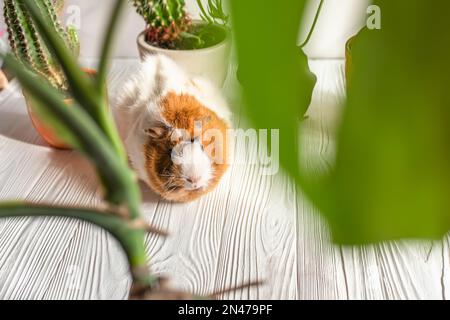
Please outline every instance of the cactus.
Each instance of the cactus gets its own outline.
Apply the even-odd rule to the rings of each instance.
[[[164,48],[169,48],[173,49],[176,45],[176,42],[182,33],[187,31],[190,25],[190,20],[185,10],[185,0],[132,0],[132,3],[136,9],[137,13],[143,17],[147,24],[147,33],[146,38],[147,42],[157,45]]]
[[[47,47],[42,40],[32,19],[28,11],[20,0],[4,0],[4,16],[8,31],[10,47],[15,56],[23,63],[27,65],[37,74],[48,80],[52,86],[62,91],[67,91],[67,81],[61,68],[52,58]],[[64,5],[64,1],[60,0],[35,0],[43,16],[47,17],[55,33],[58,33],[65,43],[71,50],[75,56],[78,56],[79,50],[78,38],[73,28],[63,28],[58,19],[56,10],[60,10]]]
[[[58,16],[62,13],[62,11],[65,5],[65,0],[52,0],[52,3],[54,7],[55,11],[56,12]]]

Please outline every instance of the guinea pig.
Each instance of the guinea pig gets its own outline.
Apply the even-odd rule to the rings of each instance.
[[[132,166],[140,179],[164,199],[176,202],[186,202],[194,200],[214,189],[228,168],[230,154],[229,150],[227,132],[230,127],[230,113],[226,102],[218,90],[208,81],[202,78],[188,76],[174,61],[162,55],[149,55],[141,64],[138,70],[126,83],[122,89],[115,107],[115,117]]]

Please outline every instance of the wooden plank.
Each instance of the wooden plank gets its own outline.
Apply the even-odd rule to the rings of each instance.
[[[361,248],[344,248],[345,269],[351,277],[348,277],[349,299],[395,299],[399,300],[422,299],[443,299],[441,282],[442,266],[442,245],[439,241],[435,243],[427,242],[394,242]]]
[[[347,281],[340,248],[332,244],[328,230],[320,214],[299,191],[297,205],[298,210],[297,221],[298,290],[300,299],[344,299],[348,298]],[[333,132],[343,94],[343,82],[341,81],[342,61],[331,61],[311,61],[310,66],[318,79],[313,95],[311,105],[307,113],[308,118],[302,125],[301,147],[302,153],[302,165],[310,175],[321,175],[327,172],[333,157],[334,149]]]
[[[444,300],[446,300],[450,299],[450,236],[448,236],[443,239],[442,243],[441,252],[442,261],[443,261],[440,280],[441,280],[442,292],[442,296]]]
[[[237,286],[253,280],[259,280],[264,281],[265,285],[255,288],[242,290],[228,294],[224,297],[235,299],[273,299],[277,298],[294,299],[298,297],[296,285],[297,278],[296,271],[295,228],[296,199],[294,186],[283,177],[281,173],[276,176],[263,176],[261,167],[257,165],[238,165],[233,167],[227,208],[224,212],[227,218],[224,224],[216,280],[216,289]],[[245,155],[244,146],[237,146],[237,154]]]

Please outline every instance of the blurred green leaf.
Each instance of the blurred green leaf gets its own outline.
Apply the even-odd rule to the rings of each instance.
[[[303,13],[305,1],[286,1],[282,4],[278,1],[244,0],[231,0],[232,21],[238,56],[239,68],[239,79],[244,89],[247,114],[257,129],[280,129],[280,162],[294,177],[298,177],[298,125],[309,105],[316,78],[309,70],[307,58],[303,52],[297,46],[298,33],[301,19]]]
[[[9,217],[27,216],[34,217],[65,217],[77,219],[89,222],[108,230],[115,236],[120,239],[127,238],[127,232],[131,229],[124,220],[111,212],[105,212],[92,208],[68,207],[27,203],[23,201],[17,201],[15,202],[4,202],[0,203],[0,218]]]
[[[448,90],[450,82],[450,20],[448,16],[450,1],[434,1],[382,0],[373,2],[381,8],[382,18],[381,30],[364,30],[355,38],[352,49],[351,83],[342,124],[338,138],[336,166],[327,180],[325,190],[330,202],[325,204],[322,209],[330,221],[335,240],[342,243],[364,243],[403,238],[441,238],[450,228],[450,125],[450,96]]]
[[[66,144],[72,148],[80,150],[81,146],[78,142],[77,136],[72,133],[62,121],[46,108],[39,99],[34,98],[33,94],[28,94],[26,89],[24,89],[23,92],[26,98],[28,104],[32,105],[33,110],[33,114],[35,113],[39,119],[43,119],[45,122],[47,128],[52,128],[52,132],[57,133],[58,139]],[[56,97],[63,102],[63,96],[59,92],[55,92],[55,97]],[[37,76],[36,79],[38,81],[40,80]],[[70,107],[79,107],[71,105]]]
[[[347,244],[360,244],[407,238],[441,238],[450,228],[450,143],[450,96],[447,91],[450,81],[450,21],[448,17],[450,2],[441,0],[433,2],[398,0],[373,1],[381,8],[381,30],[363,30],[354,40],[352,51],[351,85],[348,90],[348,98],[338,135],[336,162],[329,174],[323,177],[314,176],[298,169],[298,153],[296,137],[299,117],[305,112],[310,100],[314,80],[309,73],[305,56],[295,47],[304,1],[290,1],[281,5],[277,1],[233,0],[232,4],[233,20],[239,58],[239,77],[244,88],[248,116],[258,128],[280,128],[280,163],[297,181],[308,196],[329,220],[335,242]]]
[[[0,218],[29,216],[30,217],[63,217],[81,220],[94,224],[106,230],[118,240],[131,264],[138,263],[147,263],[144,254],[144,261],[139,261],[138,257],[143,256],[139,251],[141,246],[136,244],[143,241],[144,229],[140,229],[132,224],[128,221],[113,212],[105,211],[100,211],[94,208],[73,207],[36,204],[28,203],[21,201],[9,202],[0,203]],[[150,275],[143,275],[147,277],[144,281],[151,283],[157,279]]]
[[[112,39],[118,31],[119,25],[118,21],[120,17],[122,12],[126,5],[126,1],[122,0],[115,0],[115,2],[112,13],[108,22],[105,35],[103,42],[98,69],[97,80],[96,78],[97,85],[97,89],[101,92],[101,96],[104,96],[106,93],[101,91],[105,89],[105,85],[107,78],[107,72],[113,48],[113,43]]]

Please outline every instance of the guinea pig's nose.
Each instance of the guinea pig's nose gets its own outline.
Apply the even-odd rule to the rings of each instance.
[[[187,178],[186,181],[191,184],[193,188],[197,188],[198,186],[199,181],[200,183],[200,177],[189,177],[191,178]]]
[[[187,181],[188,182],[192,184],[196,183],[200,180],[197,178],[188,178],[186,179]]]

